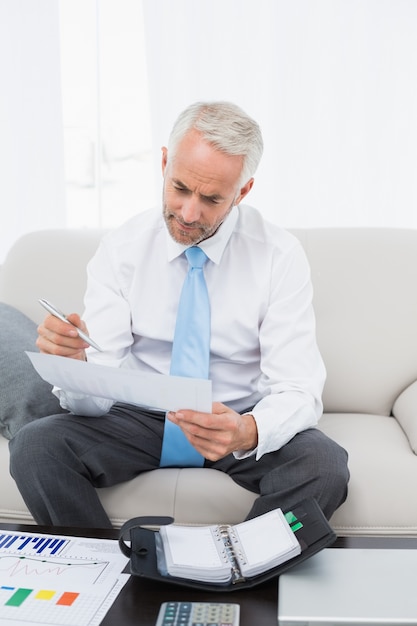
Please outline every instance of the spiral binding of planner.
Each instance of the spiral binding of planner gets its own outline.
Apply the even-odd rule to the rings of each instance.
[[[231,538],[230,533],[230,525],[219,525],[218,530],[218,534],[224,545],[224,550],[226,558],[231,567],[232,577],[233,583],[235,584],[244,580],[244,577],[242,576],[238,561],[236,557]]]

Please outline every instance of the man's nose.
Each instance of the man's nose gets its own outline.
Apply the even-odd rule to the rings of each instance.
[[[181,211],[181,215],[184,222],[189,224],[195,222],[199,221],[201,214],[201,210],[197,197],[191,196],[184,200],[182,206]]]

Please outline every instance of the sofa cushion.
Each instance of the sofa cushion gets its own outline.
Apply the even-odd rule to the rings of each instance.
[[[293,231],[303,245],[309,260],[314,291],[314,306],[317,323],[317,340],[328,374],[323,394],[324,412],[329,413],[390,415],[395,401],[404,388],[417,380],[417,289],[417,231],[412,229],[370,228],[315,228]]]
[[[347,499],[336,511],[329,522],[337,534],[342,536],[365,535],[378,535],[389,536],[400,535],[417,536],[417,500],[414,496],[417,479],[417,462],[406,436],[397,420],[391,416],[364,414],[340,414],[325,414],[319,422],[319,428],[348,451],[350,476]]]
[[[35,323],[13,307],[4,303],[0,303],[0,433],[8,439],[13,437],[17,430],[32,420],[52,414],[64,412],[57,399],[51,392],[52,386],[41,379],[32,366],[24,350],[36,350],[35,344],[37,332]]]

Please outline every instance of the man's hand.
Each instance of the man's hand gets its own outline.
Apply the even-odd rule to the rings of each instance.
[[[48,315],[43,322],[38,328],[38,337],[36,344],[41,353],[51,354],[61,356],[69,357],[80,360],[86,360],[85,349],[89,346],[86,342],[78,336],[77,331],[71,325],[60,320],[54,316]],[[73,324],[85,332],[87,332],[86,324],[80,318],[78,314],[74,313],[67,317]]]
[[[190,410],[183,410],[168,413],[167,418],[180,427],[192,445],[208,460],[216,461],[235,451],[242,450],[253,450],[257,445],[258,438],[256,424],[252,415],[241,415],[221,403],[213,403],[213,413],[203,413]]]

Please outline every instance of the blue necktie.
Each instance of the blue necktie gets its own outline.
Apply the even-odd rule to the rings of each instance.
[[[185,252],[189,265],[189,269],[182,290],[179,303],[172,351],[170,375],[198,378],[208,378],[209,372],[210,346],[210,305],[203,267],[208,258],[201,248],[194,246],[189,248]],[[179,427],[166,419],[161,455],[160,466],[193,467],[201,467],[204,463],[204,458],[189,442]]]

